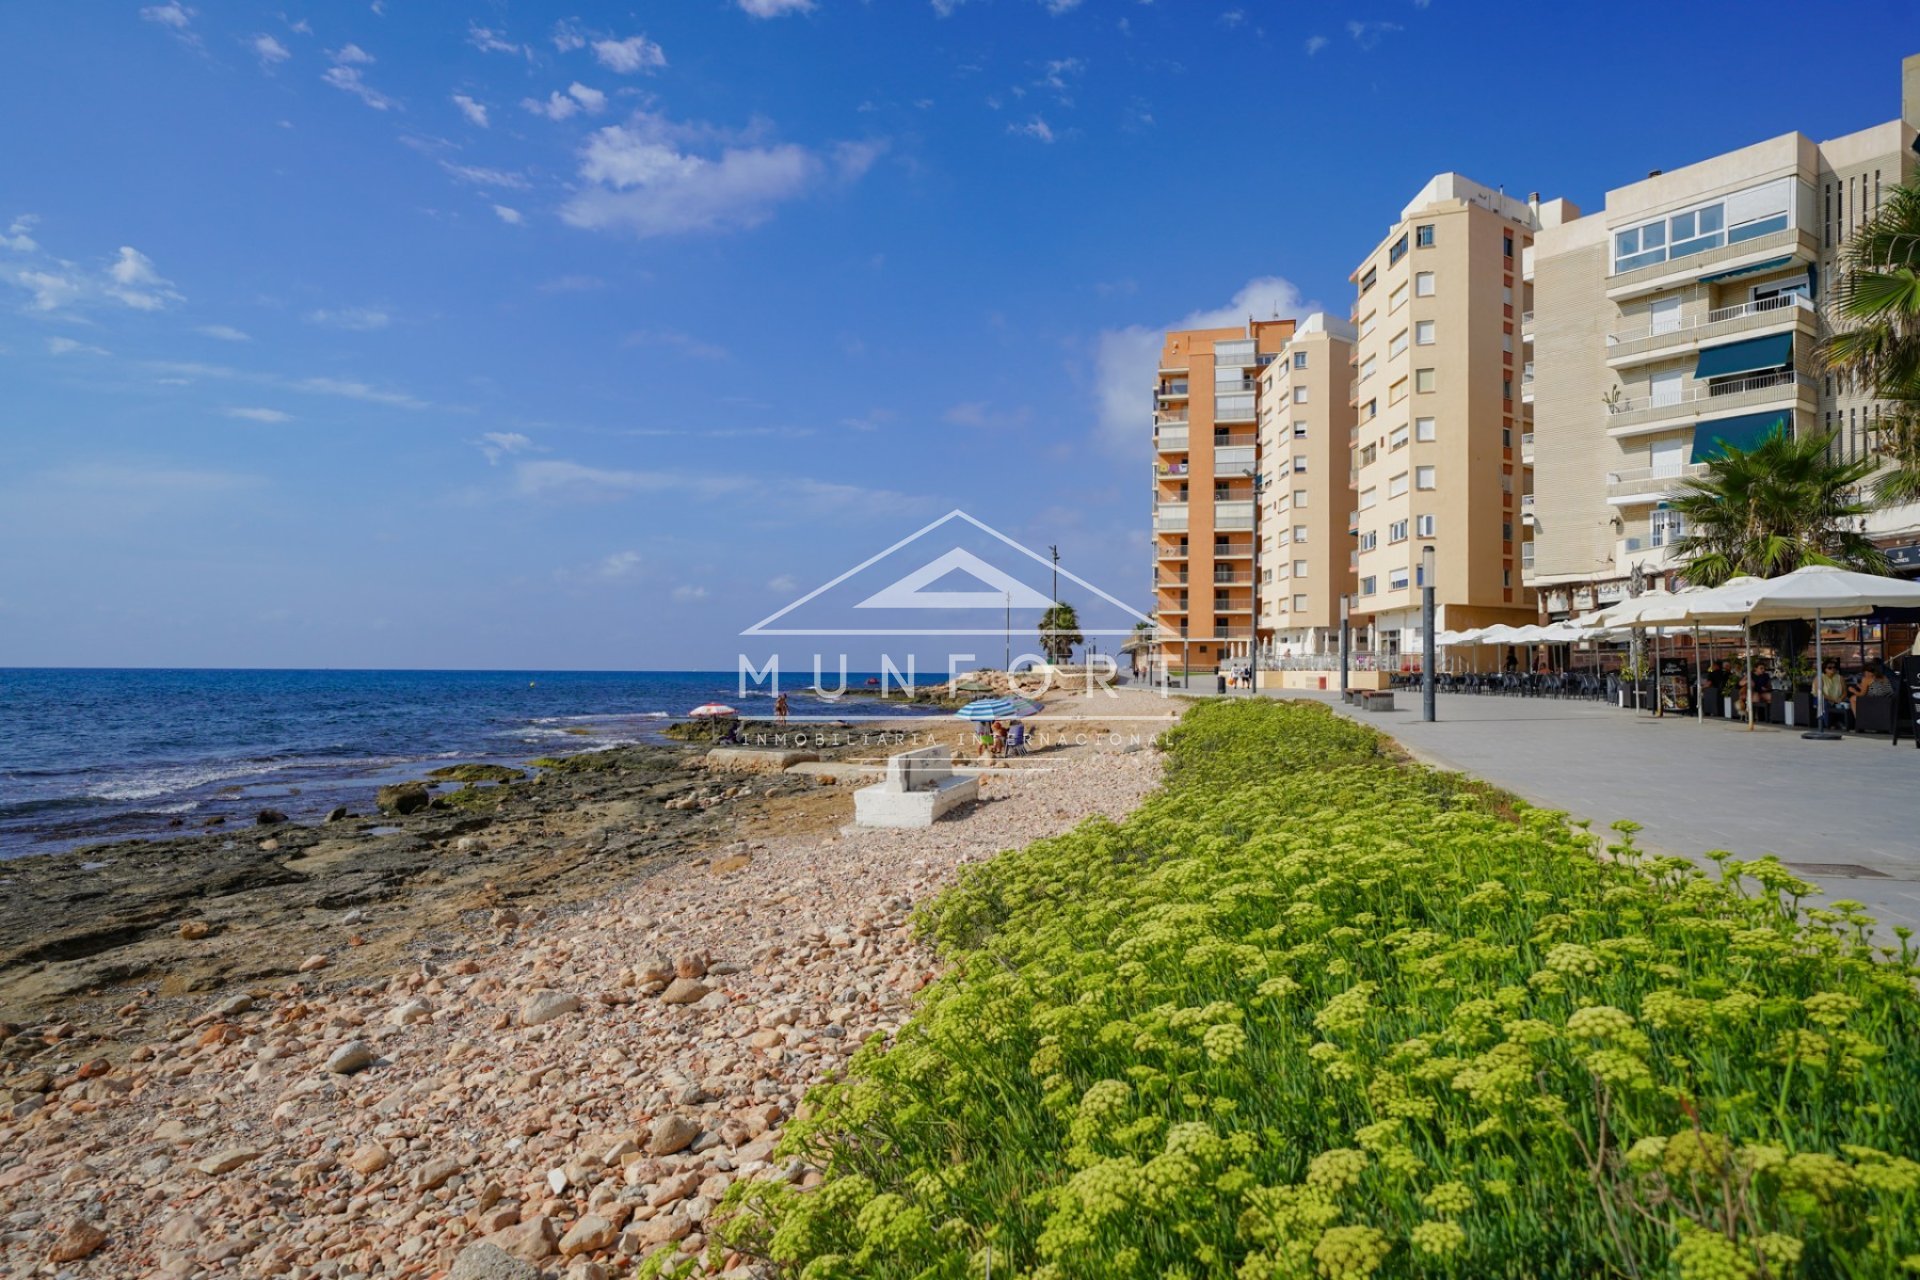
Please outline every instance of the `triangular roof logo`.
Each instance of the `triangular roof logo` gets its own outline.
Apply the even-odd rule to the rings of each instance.
[[[921,609],[1033,607],[1048,609],[1053,603],[1049,598],[963,548],[955,548],[856,604],[854,608],[914,608]],[[926,590],[928,585],[957,572],[980,583],[985,589],[972,591]]]
[[[972,608],[995,611],[1051,607],[1053,601],[1045,594],[962,547],[953,547],[851,606],[857,609],[945,610]],[[934,627],[782,627],[777,624],[790,613],[953,521],[962,521],[987,535],[1117,609],[1127,617],[1127,625],[1119,628],[1081,627],[1084,635],[1130,635],[1133,621],[1151,622],[1150,617],[958,508],[932,522],[742,631],[741,635],[834,636],[921,636],[1003,635],[1003,624],[976,628]],[[977,581],[979,590],[928,589],[945,578],[956,575]]]

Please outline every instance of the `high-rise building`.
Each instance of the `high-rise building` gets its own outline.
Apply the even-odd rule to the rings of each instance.
[[[1749,449],[1775,431],[1829,433],[1834,454],[1851,460],[1873,451],[1882,406],[1819,369],[1814,347],[1832,326],[1831,289],[1848,238],[1875,213],[1886,193],[1915,174],[1914,142],[1920,121],[1920,56],[1905,60],[1903,117],[1826,143],[1790,133],[1608,191],[1603,210],[1541,229],[1527,271],[1536,301],[1527,336],[1534,368],[1536,528],[1530,582],[1549,616],[1558,618],[1617,601],[1637,574],[1648,587],[1662,584],[1673,568],[1673,544],[1687,532],[1667,499],[1728,445]],[[1878,513],[1871,528],[1890,535],[1920,528],[1919,512]]]
[[[1258,375],[1260,474],[1258,633],[1262,651],[1275,656],[1319,655],[1337,650],[1340,598],[1354,591],[1355,576],[1346,514],[1352,509],[1349,467],[1355,412],[1346,393],[1355,331],[1345,319],[1316,312],[1302,320],[1278,355]]]
[[[1428,546],[1436,555],[1437,630],[1531,623],[1536,611],[1521,577],[1532,488],[1522,446],[1530,425],[1521,392],[1524,368],[1519,324],[1528,304],[1519,264],[1542,220],[1542,208],[1450,172],[1429,180],[1351,276],[1357,290],[1350,401],[1357,410],[1351,464],[1355,494],[1349,522],[1356,579],[1355,630],[1383,663],[1421,650],[1421,561]],[[1550,216],[1562,216],[1563,202],[1553,202]]]
[[[1154,391],[1154,572],[1158,657],[1168,668],[1210,671],[1223,663],[1248,659],[1253,651],[1258,372],[1286,343],[1295,328],[1293,320],[1250,321],[1243,327],[1169,332],[1165,337]]]

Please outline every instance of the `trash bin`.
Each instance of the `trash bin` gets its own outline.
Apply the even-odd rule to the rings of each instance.
[[[1227,691],[1227,678],[1224,672],[1217,674],[1216,678],[1217,684],[1217,692],[1224,695]]]

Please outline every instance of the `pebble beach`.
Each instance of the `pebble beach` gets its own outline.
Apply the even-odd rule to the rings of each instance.
[[[377,1277],[609,1278],[662,1250],[703,1259],[695,1274],[770,1275],[754,1258],[706,1258],[711,1216],[736,1181],[779,1177],[806,1186],[818,1173],[773,1151],[809,1086],[836,1072],[859,1045],[898,1028],[940,962],[915,940],[910,914],[970,864],[1093,818],[1125,815],[1158,783],[1160,763],[1150,744],[1182,705],[1125,690],[1049,699],[1036,755],[986,771],[979,803],[922,831],[850,828],[856,769],[813,774],[802,820],[782,824],[777,796],[731,834],[719,806],[701,841],[636,866],[609,859],[598,892],[548,907],[533,892],[463,933],[440,932],[348,966],[321,950],[283,975],[165,997],[143,987],[112,1010],[112,1035],[96,1025],[118,992],[8,1028],[11,1054],[0,1094],[0,1271],[8,1275]],[[636,830],[651,818],[636,806],[623,811]]]

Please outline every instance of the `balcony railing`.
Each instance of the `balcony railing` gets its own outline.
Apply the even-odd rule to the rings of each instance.
[[[1189,385],[1183,382],[1159,387],[1156,392],[1159,399],[1186,399],[1189,395]]]
[[[1162,410],[1155,413],[1153,420],[1156,426],[1185,424],[1189,421],[1190,413],[1188,409],[1182,408],[1175,410]]]
[[[1212,553],[1214,560],[1229,559],[1251,559],[1254,549],[1251,541],[1243,542],[1216,543]]]
[[[1189,475],[1190,464],[1186,462],[1158,463],[1155,468],[1156,475],[1178,477]]]
[[[1606,341],[1609,347],[1653,337],[1671,337],[1678,341],[1700,336],[1698,331],[1759,315],[1781,311],[1804,310],[1811,319],[1815,309],[1809,298],[1796,294],[1786,294],[1747,303],[1714,309],[1699,317],[1657,327],[1650,324],[1608,333]]]
[[[1632,397],[1611,402],[1608,407],[1616,426],[1628,425],[1617,420],[1626,415],[1637,415],[1661,417],[1692,412],[1699,404],[1779,389],[1818,385],[1814,378],[1789,369],[1780,369],[1704,384],[1695,383],[1684,388],[1679,396],[1659,403],[1652,396]],[[1789,392],[1781,390],[1780,395],[1770,395],[1762,398],[1775,399]]]
[[[1164,561],[1184,561],[1189,559],[1190,555],[1189,548],[1183,545],[1174,545],[1157,548],[1156,559]]]
[[[1521,449],[1523,461],[1530,462],[1533,458],[1534,453],[1535,433],[1531,432],[1524,432],[1521,437]]]
[[[1627,468],[1607,473],[1607,491],[1609,499],[1643,496],[1655,501],[1665,493],[1677,489],[1691,478],[1706,474],[1708,465],[1687,463]]]
[[[1189,445],[1189,436],[1186,428],[1162,430],[1156,434],[1156,451],[1163,453],[1188,451]]]
[[[1255,511],[1253,501],[1216,501],[1214,508],[1214,524],[1216,528],[1227,530],[1249,530],[1254,527]]]

